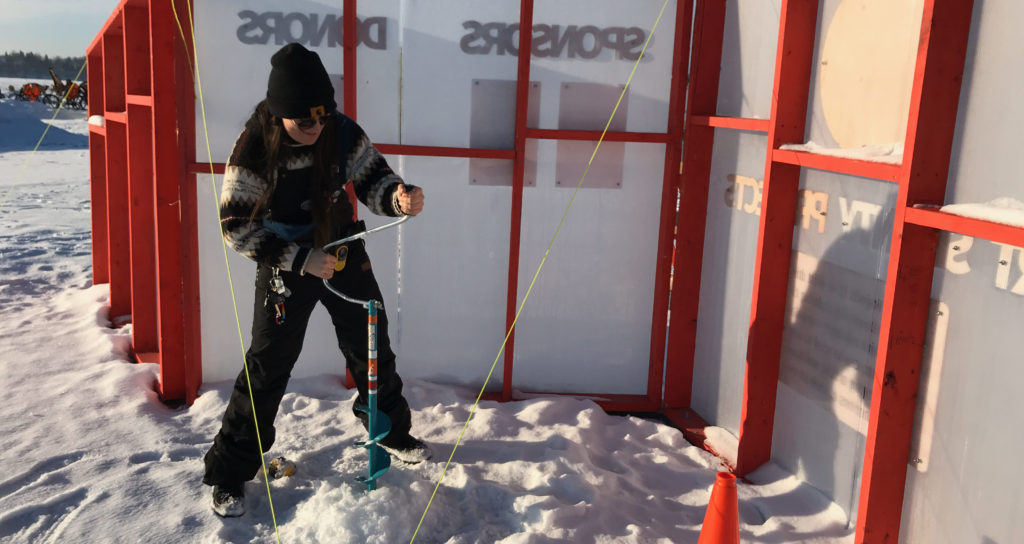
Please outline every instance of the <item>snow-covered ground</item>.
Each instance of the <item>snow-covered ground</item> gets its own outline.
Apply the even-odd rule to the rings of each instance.
[[[215,433],[230,390],[229,382],[205,383],[194,406],[177,408],[163,406],[154,392],[157,368],[129,363],[130,326],[111,328],[106,285],[92,286],[86,121],[81,111],[60,115],[37,153],[31,152],[52,113],[40,104],[0,100],[0,317],[0,515],[0,543],[119,543],[272,542],[276,541],[266,488],[260,478],[247,484],[247,515],[223,520],[209,509],[209,489],[201,484],[202,456]],[[412,467],[396,462],[372,493],[354,479],[366,471],[366,454],[352,443],[365,435],[348,408],[355,392],[343,388],[335,375],[293,380],[280,408],[278,440],[269,457],[285,454],[300,464],[294,477],[270,482],[270,490],[281,543],[408,543],[423,516],[416,543],[696,543],[719,459],[687,443],[677,429],[645,419],[607,415],[592,401],[552,396],[505,404],[482,401],[425,516],[424,511],[473,403],[476,390],[412,381],[405,390],[414,412],[414,431],[433,447],[435,460]],[[770,463],[739,484],[741,532],[744,542],[850,542],[852,538],[844,512],[817,491]]]

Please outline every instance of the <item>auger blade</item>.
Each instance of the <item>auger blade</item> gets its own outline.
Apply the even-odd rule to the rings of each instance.
[[[355,409],[368,414],[369,439],[365,441],[357,441],[356,446],[365,448],[369,454],[368,477],[357,477],[357,480],[366,484],[369,491],[376,489],[376,480],[386,472],[390,466],[391,462],[390,455],[377,444],[388,435],[392,426],[390,419],[386,414],[376,410],[371,411],[368,407],[359,406]]]
[[[391,462],[390,455],[382,448],[375,444],[369,444],[365,446],[369,454],[369,468],[367,477],[357,477],[357,480],[366,484],[369,490],[376,490],[376,480],[381,476],[389,469]]]
[[[369,422],[371,427],[369,430],[370,436],[368,440],[364,441],[357,441],[355,445],[364,446],[378,443],[389,434],[392,427],[390,419],[387,415],[377,410],[373,417],[369,418]],[[356,410],[369,414],[369,408],[362,406],[357,406]]]

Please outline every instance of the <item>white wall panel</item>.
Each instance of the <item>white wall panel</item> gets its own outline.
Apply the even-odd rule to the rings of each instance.
[[[517,326],[514,386],[532,391],[646,394],[650,349],[652,309],[665,146],[654,144],[626,144],[620,188],[581,188],[554,245]],[[556,184],[555,174],[562,159],[557,142],[543,141],[538,144],[538,184],[524,191],[518,301],[522,300],[578,182]]]
[[[771,112],[771,101],[781,4],[781,0],[731,0],[726,3],[726,10],[717,114],[721,116],[768,119]]]
[[[743,384],[748,332],[750,321],[750,307],[761,195],[767,139],[763,134],[717,129],[711,169],[695,351],[691,407],[711,424],[738,434],[743,396]]]

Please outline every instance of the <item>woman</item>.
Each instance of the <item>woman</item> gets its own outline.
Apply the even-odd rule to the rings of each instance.
[[[339,345],[359,391],[353,410],[366,424],[365,415],[354,409],[367,403],[367,337],[365,310],[330,293],[321,281],[326,278],[341,291],[355,298],[382,300],[362,240],[352,244],[343,268],[336,272],[337,257],[319,250],[329,242],[363,230],[362,222],[353,222],[353,211],[343,186],[350,180],[358,198],[375,214],[388,216],[417,215],[423,209],[423,192],[396,176],[356,122],[335,111],[334,90],[318,55],[297,44],[288,44],[272,55],[267,97],[259,103],[236,142],[225,170],[220,206],[222,233],[230,247],[258,263],[251,344],[245,358],[249,371],[239,373],[219,431],[205,457],[204,483],[213,486],[213,508],[218,515],[232,517],[244,514],[244,482],[252,479],[262,465],[252,407],[256,412],[263,451],[267,452],[275,440],[274,420],[294,364],[300,353],[308,318],[319,301],[331,315]],[[402,382],[395,370],[395,357],[389,346],[386,315],[382,310],[378,317],[378,408],[390,418],[393,428],[382,444],[393,456],[411,464],[431,457],[427,445],[410,435],[410,409],[402,394]]]

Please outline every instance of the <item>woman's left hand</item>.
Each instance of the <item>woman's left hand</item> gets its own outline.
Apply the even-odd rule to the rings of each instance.
[[[396,196],[399,210],[406,215],[414,216],[419,214],[423,210],[424,204],[424,197],[422,189],[418,187],[399,184],[396,190]]]

